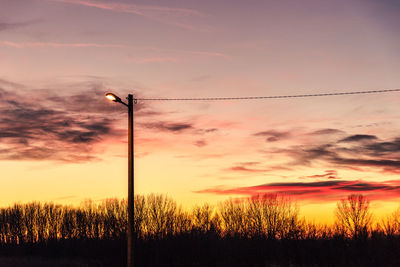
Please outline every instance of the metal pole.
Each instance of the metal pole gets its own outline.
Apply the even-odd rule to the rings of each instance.
[[[128,166],[128,219],[127,242],[127,267],[134,267],[134,228],[133,230],[134,224],[134,142],[133,137],[134,133],[133,124],[133,106],[134,102],[132,94],[129,94],[128,97]]]

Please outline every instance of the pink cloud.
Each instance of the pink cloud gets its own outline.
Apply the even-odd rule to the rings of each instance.
[[[91,7],[93,7],[106,10],[110,10],[120,12],[130,13],[139,15],[143,15],[139,10],[136,5],[132,4],[113,3],[109,3],[92,1],[88,0],[89,1],[81,0],[52,0],[50,1],[58,2],[62,2],[72,4],[81,5]]]
[[[89,82],[82,86],[79,93],[68,93],[66,88],[70,89],[70,85],[57,85],[57,92],[48,89],[34,90],[34,88],[18,84],[0,79],[0,131],[0,141],[2,145],[0,152],[0,160],[18,160],[53,161],[75,163],[100,160],[99,155],[103,154],[104,145],[109,144],[116,145],[126,140],[126,128],[120,128],[119,121],[122,110],[104,99],[105,88],[97,82]],[[151,116],[160,113],[139,102],[136,106],[136,118]],[[175,130],[175,124],[167,124]]]
[[[339,179],[338,174],[336,170],[325,170],[325,173],[323,174],[319,174],[306,176],[298,177],[301,179],[308,179],[306,178],[317,179],[323,178],[326,179]]]
[[[251,168],[244,166],[234,166],[226,170],[231,171],[237,172],[250,173],[262,173],[270,171],[267,169],[259,169]]]
[[[127,46],[119,44],[108,44],[86,43],[66,43],[44,42],[20,42],[4,41],[0,41],[0,45],[17,48],[38,47],[47,47],[60,48],[65,47],[86,48],[90,47],[99,48],[120,48],[127,47]]]
[[[211,57],[224,58],[226,59],[231,58],[227,55],[222,53],[209,51],[193,51],[181,50],[167,49],[159,48],[151,46],[147,47],[141,47],[133,46],[122,44],[112,44],[90,43],[68,43],[46,42],[17,42],[4,40],[0,42],[0,46],[4,46],[16,48],[46,47],[55,48],[123,48],[139,50],[151,50],[156,54],[165,53],[172,54],[170,53],[190,54],[200,56]],[[127,61],[142,64],[142,63],[159,62],[178,62],[182,60],[182,59],[178,57],[170,56],[154,55],[156,56],[149,55],[149,56],[138,58],[128,58]]]
[[[136,64],[154,63],[175,63],[180,61],[180,59],[175,57],[171,57],[165,56],[167,57],[158,56],[160,57],[150,57],[134,58],[130,58],[129,57],[128,62],[138,63]]]
[[[175,26],[181,28],[189,30],[200,31],[208,31],[209,29],[205,27],[200,27],[194,26],[178,20],[180,19],[196,16],[198,17],[204,15],[198,11],[192,9],[171,7],[161,6],[150,6],[138,5],[130,3],[129,4],[123,3],[88,0],[50,0],[50,1],[67,3],[72,4],[79,5],[117,12],[133,14],[141,16],[167,24]]]
[[[272,193],[285,194],[293,196],[294,199],[318,202],[334,201],[344,197],[350,194],[363,194],[374,200],[389,200],[398,199],[400,196],[400,180],[394,180],[379,182],[372,182],[359,180],[351,181],[328,180],[330,181],[312,182],[291,182],[271,183],[246,187],[238,187],[234,188],[221,186],[197,191],[194,193],[202,193],[234,196],[232,195],[249,196],[260,195]]]
[[[199,51],[192,51],[189,53],[196,55],[210,56],[215,57],[220,57],[228,59],[231,58],[227,55],[222,53],[215,52]]]
[[[202,147],[207,146],[207,142],[204,140],[198,140],[194,142],[194,145],[198,147]]]
[[[83,5],[93,7],[120,12],[132,13],[141,15],[143,11],[153,11],[166,12],[185,15],[197,15],[199,16],[203,14],[193,9],[179,8],[174,8],[162,6],[146,6],[133,4],[129,4],[112,2],[97,1],[91,0],[50,0],[57,2],[63,2],[72,4]]]

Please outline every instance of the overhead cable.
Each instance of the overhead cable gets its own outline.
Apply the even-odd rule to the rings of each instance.
[[[322,93],[312,94],[285,95],[267,96],[253,96],[231,97],[205,97],[183,98],[138,98],[134,100],[141,101],[219,101],[252,100],[273,99],[296,98],[318,97],[331,96],[353,95],[366,94],[384,93],[395,92],[399,92],[400,89],[388,89],[384,90],[379,90],[361,91],[339,92]]]

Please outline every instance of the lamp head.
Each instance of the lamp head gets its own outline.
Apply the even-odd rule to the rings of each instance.
[[[114,94],[112,93],[107,93],[105,96],[106,98],[112,101],[117,102],[122,102],[121,99],[122,98],[120,98]]]

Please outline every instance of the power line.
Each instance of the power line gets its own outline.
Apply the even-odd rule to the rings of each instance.
[[[317,97],[328,96],[354,95],[365,94],[382,93],[395,92],[399,92],[400,89],[389,89],[385,90],[380,90],[360,91],[344,92],[340,92],[312,94],[288,95],[266,96],[255,96],[233,97],[210,97],[188,98],[139,98],[134,100],[143,101],[219,101],[242,100],[249,100],[272,99],[295,98]]]

